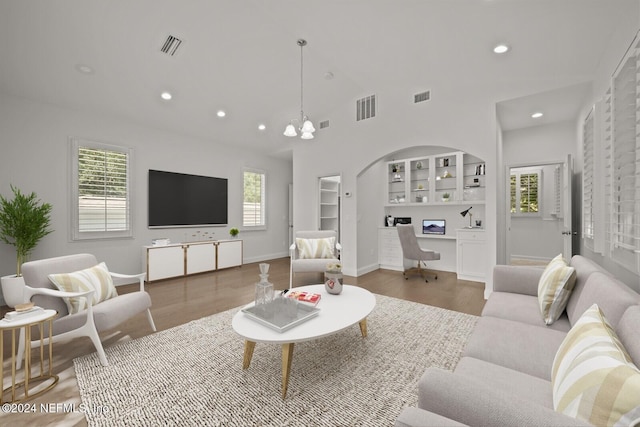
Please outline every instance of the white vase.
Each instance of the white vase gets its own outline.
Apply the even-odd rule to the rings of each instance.
[[[24,302],[24,290],[25,284],[23,276],[10,275],[12,276],[5,276],[0,278],[1,287],[4,301],[6,305],[12,308],[16,305]]]
[[[330,272],[328,271],[324,273],[325,283],[325,289],[328,293],[337,295],[341,293],[343,284],[342,285],[343,278],[342,273],[338,272]]]

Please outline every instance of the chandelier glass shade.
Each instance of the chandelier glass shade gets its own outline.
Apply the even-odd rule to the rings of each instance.
[[[315,132],[315,128],[309,118],[304,114],[303,103],[303,49],[307,43],[305,39],[300,39],[296,42],[300,48],[300,58],[301,62],[300,69],[300,119],[294,119],[290,121],[288,125],[287,125],[283,134],[288,137],[294,137],[298,135],[298,130],[301,134],[301,139],[314,139],[313,133]],[[293,122],[297,122],[298,126],[297,129]]]

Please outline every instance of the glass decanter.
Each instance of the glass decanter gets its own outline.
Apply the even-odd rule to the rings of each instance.
[[[268,273],[270,265],[266,263],[259,263],[260,275],[260,282],[256,284],[255,297],[255,306],[257,306],[270,303],[273,300],[274,292],[273,284],[268,281]]]

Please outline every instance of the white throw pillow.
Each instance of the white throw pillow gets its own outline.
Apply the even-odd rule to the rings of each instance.
[[[581,317],[570,330],[555,355],[552,371],[553,401],[555,410],[569,416],[599,426],[634,425],[640,416],[640,371],[632,362],[630,357],[598,306],[594,303]]]
[[[567,265],[567,264],[560,253],[547,265],[540,278],[538,286],[538,298],[540,310],[544,321],[548,326],[557,320],[565,309],[570,295],[575,285],[576,279],[576,273],[574,268]]]
[[[94,305],[118,295],[111,276],[105,263],[103,262],[93,267],[71,273],[57,274],[51,274],[48,276],[51,281],[60,291],[69,292],[83,292],[91,290],[95,290],[92,300],[93,305]],[[74,314],[82,311],[87,308],[86,297],[75,297],[73,298],[63,298],[68,308],[69,314]]]
[[[328,238],[308,239],[300,238],[296,238],[296,243],[298,250],[300,259],[331,259],[335,258],[334,248],[335,246],[335,237]]]

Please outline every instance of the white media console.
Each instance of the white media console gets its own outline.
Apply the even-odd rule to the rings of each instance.
[[[146,272],[148,282],[175,277],[217,270],[242,265],[243,261],[243,240],[224,240],[200,242],[179,243],[160,246],[143,246],[143,266]]]

